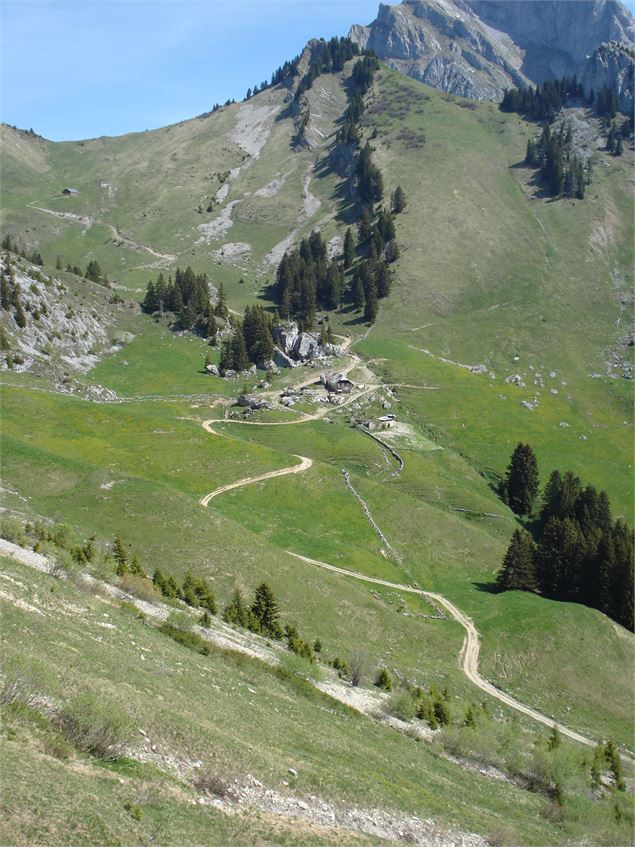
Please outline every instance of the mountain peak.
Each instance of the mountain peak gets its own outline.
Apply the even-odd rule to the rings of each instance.
[[[434,87],[477,100],[499,100],[505,87],[542,82],[546,79],[575,75],[584,77],[589,59],[601,44],[607,42],[633,43],[635,39],[635,21],[626,8],[616,0],[573,0],[565,4],[556,0],[405,0],[399,5],[380,4],[377,18],[368,26],[352,26],[349,37],[360,46],[371,49],[391,67]]]

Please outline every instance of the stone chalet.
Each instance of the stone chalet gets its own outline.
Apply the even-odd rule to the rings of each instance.
[[[322,374],[320,380],[329,393],[350,393],[353,389],[353,384],[342,372],[336,372],[334,373]]]

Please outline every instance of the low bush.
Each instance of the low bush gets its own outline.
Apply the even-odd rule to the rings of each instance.
[[[161,599],[161,594],[150,579],[130,573],[127,573],[120,577],[119,584],[122,589],[133,596],[148,603],[157,604]]]
[[[394,694],[386,703],[384,708],[386,713],[400,719],[405,721],[412,720],[416,715],[416,705],[411,695],[408,691],[401,691]]]
[[[132,735],[132,728],[129,716],[115,703],[99,698],[89,690],[79,692],[58,714],[56,721],[64,736],[73,746],[98,758],[109,760],[119,758],[126,743]]]
[[[212,651],[210,645],[199,635],[191,631],[182,629],[168,622],[164,622],[159,628],[160,631],[171,638],[178,643],[185,647],[203,655],[209,655]]]

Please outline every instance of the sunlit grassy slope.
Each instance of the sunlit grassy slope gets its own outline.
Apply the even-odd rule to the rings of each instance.
[[[67,522],[86,537],[124,535],[147,563],[181,576],[189,566],[210,576],[223,599],[237,583],[250,590],[267,578],[306,638],[321,637],[331,655],[347,656],[356,648],[417,682],[449,684],[460,710],[477,695],[457,668],[463,630],[451,622],[424,619],[428,606],[405,606],[395,592],[375,589],[299,562],[287,550],[370,574],[442,592],[474,619],[483,637],[482,673],[524,701],[581,731],[632,743],[631,677],[633,638],[595,611],[519,593],[496,595],[488,591],[516,522],[492,490],[492,476],[502,474],[515,443],[528,440],[537,454],[543,482],[552,468],[571,469],[610,495],[615,517],[632,513],[631,382],[607,377],[607,359],[625,334],[632,280],[632,150],[619,160],[602,156],[585,201],[553,201],[539,196],[523,163],[526,142],[537,128],[488,104],[466,104],[384,69],[378,74],[364,121],[389,192],[401,183],[409,203],[396,222],[401,252],[391,293],[369,333],[348,310],[331,317],[335,328],[354,335],[354,349],[392,390],[392,408],[414,436],[398,446],[406,465],[400,476],[387,478],[394,467],[378,445],[349,425],[350,410],[334,411],[325,419],[282,428],[217,424],[215,436],[203,431],[202,420],[223,415],[222,399],[241,388],[201,374],[205,346],[199,339],[178,337],[139,314],[127,317],[134,341],[96,366],[85,381],[114,389],[125,402],[102,406],[25,387],[44,387],[14,374],[3,398],[3,466],[8,506],[21,513]],[[322,147],[291,152],[292,119],[280,117],[285,92],[270,91],[209,117],[134,136],[56,145],[3,128],[3,225],[41,249],[50,265],[58,254],[82,266],[92,256],[135,297],[155,273],[189,263],[226,285],[232,309],[256,302],[274,268],[263,259],[283,239],[321,227],[327,238],[343,234],[336,177],[324,165],[327,147],[345,102],[342,80],[328,76],[318,79],[310,95],[312,119],[325,135]],[[199,498],[221,484],[297,462],[296,453],[314,459],[311,471],[236,490],[201,508]],[[342,478],[344,467],[401,559],[390,558]],[[230,203],[232,226],[208,244],[198,227],[224,214]],[[234,134],[241,121],[251,121],[250,143],[265,139],[258,156],[249,156]],[[239,168],[224,200],[205,212],[222,183],[218,175]],[[546,844],[545,824],[522,821],[527,841]],[[250,245],[240,259],[212,255],[225,243]],[[88,223],[54,216],[34,206],[86,216]],[[61,200],[58,192],[66,184],[81,190],[78,198]],[[483,825],[460,807],[465,825]],[[409,806],[409,787],[393,801]],[[438,797],[423,804],[443,813]],[[519,373],[525,388],[504,381]],[[464,365],[484,365],[485,373],[471,373]]]

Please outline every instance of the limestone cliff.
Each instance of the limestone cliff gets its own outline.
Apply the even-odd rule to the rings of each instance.
[[[349,36],[359,45],[371,49],[390,66],[423,82],[455,94],[479,100],[499,100],[505,87],[539,82],[564,75],[619,77],[627,64],[628,52],[616,56],[596,53],[601,45],[607,42],[631,45],[635,39],[635,21],[623,5],[615,0],[483,0],[405,0],[399,5],[380,4],[377,18],[368,26],[354,25]]]

